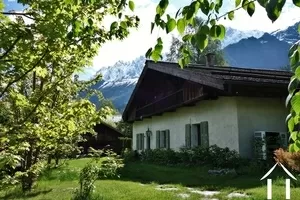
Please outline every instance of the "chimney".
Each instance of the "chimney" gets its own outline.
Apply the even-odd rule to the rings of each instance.
[[[206,65],[207,67],[211,67],[214,66],[214,62],[215,54],[213,53],[208,53],[205,55],[206,59]]]

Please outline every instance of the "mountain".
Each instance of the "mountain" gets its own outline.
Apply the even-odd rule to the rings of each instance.
[[[289,64],[288,56],[288,52],[291,45],[300,39],[298,31],[298,25],[300,24],[299,22],[284,30],[280,30],[270,33],[264,33],[260,38],[252,37],[240,40],[239,42],[235,43],[229,45],[224,48],[224,54],[226,59],[230,66],[239,67],[263,68],[274,69],[281,69]]]
[[[226,36],[222,42],[223,49],[224,48],[229,45],[236,43],[243,39],[251,37],[258,38],[260,38],[264,33],[264,32],[256,30],[243,31],[235,29],[228,27],[226,29]]]
[[[275,69],[279,69],[288,65],[288,56],[287,58],[288,51],[292,43],[299,39],[299,36],[297,32],[297,27],[299,23],[298,23],[293,26],[289,27],[285,30],[280,30],[270,33],[265,33],[258,31],[240,31],[235,29],[227,28],[226,38],[221,45],[223,45],[225,58],[230,66],[239,67],[262,68]],[[98,89],[103,93],[104,97],[110,99],[118,110],[122,113],[127,103],[144,66],[145,60],[143,56],[131,62],[118,62],[112,66],[102,68],[97,72],[103,74],[103,80],[95,85],[93,88]]]
[[[145,57],[139,57],[133,61],[127,62],[119,61],[112,66],[102,68],[96,73],[100,73],[103,77],[102,80],[93,86],[93,88],[101,91],[105,98],[110,99],[119,112],[123,112],[124,109],[128,101],[138,79],[141,73],[145,63]],[[90,100],[96,103],[97,99],[95,97]]]
[[[237,67],[265,68],[272,69],[279,69],[287,65],[288,65],[288,51],[291,45],[285,41],[281,41],[275,36],[268,33],[265,33],[262,37],[258,38],[251,37],[246,39],[243,39],[237,43],[229,45],[224,48],[224,52],[225,58],[230,66]]]
[[[299,22],[291,26],[284,30],[278,30],[272,33],[271,34],[278,38],[280,41],[284,41],[290,44],[292,44],[299,40],[300,38],[300,36],[298,32],[298,27],[300,24],[300,22]]]

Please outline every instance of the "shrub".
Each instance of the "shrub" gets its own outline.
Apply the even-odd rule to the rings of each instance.
[[[121,155],[124,160],[125,163],[130,162],[131,162],[139,160],[139,155],[137,151],[129,150],[131,149],[126,148],[126,149],[122,151]]]
[[[124,166],[123,164],[123,160],[118,157],[116,153],[115,153],[110,150],[106,150],[105,152],[100,150],[96,151],[92,149],[92,152],[89,154],[94,158],[88,163],[87,163],[85,167],[81,170],[79,179],[79,183],[80,187],[76,190],[74,195],[73,200],[86,200],[99,199],[99,198],[94,196],[93,193],[95,187],[94,184],[97,179],[102,178],[117,176],[118,174],[118,170]],[[100,163],[100,157],[103,157],[101,156],[105,156],[104,160]]]
[[[207,148],[199,147],[195,147],[191,149],[183,147],[178,151],[175,151],[171,149],[153,149],[142,151],[140,154],[140,160],[143,162],[147,162],[156,164],[167,165],[183,165],[187,166],[208,165],[217,168],[238,168],[246,165],[249,161],[246,159],[241,158],[237,152],[229,149],[230,148],[221,148],[215,145],[213,145]]]

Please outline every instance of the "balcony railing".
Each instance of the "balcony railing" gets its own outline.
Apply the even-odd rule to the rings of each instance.
[[[142,116],[146,116],[154,114],[160,113],[170,108],[175,107],[182,104],[187,101],[194,99],[200,96],[202,92],[197,92],[193,90],[189,89],[182,89],[153,102],[142,107],[136,110],[136,117],[139,118]]]

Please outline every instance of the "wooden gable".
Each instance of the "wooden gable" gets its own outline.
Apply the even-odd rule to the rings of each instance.
[[[201,65],[191,65],[184,69],[180,68],[177,63],[160,62],[146,61],[146,64],[137,84],[123,114],[123,120],[131,122],[167,112],[174,111],[177,107],[193,105],[199,100],[208,99],[214,99],[220,96],[237,96],[260,97],[286,97],[287,93],[287,86],[292,73],[278,70],[267,70],[253,69],[237,68],[214,66],[208,67]]]

